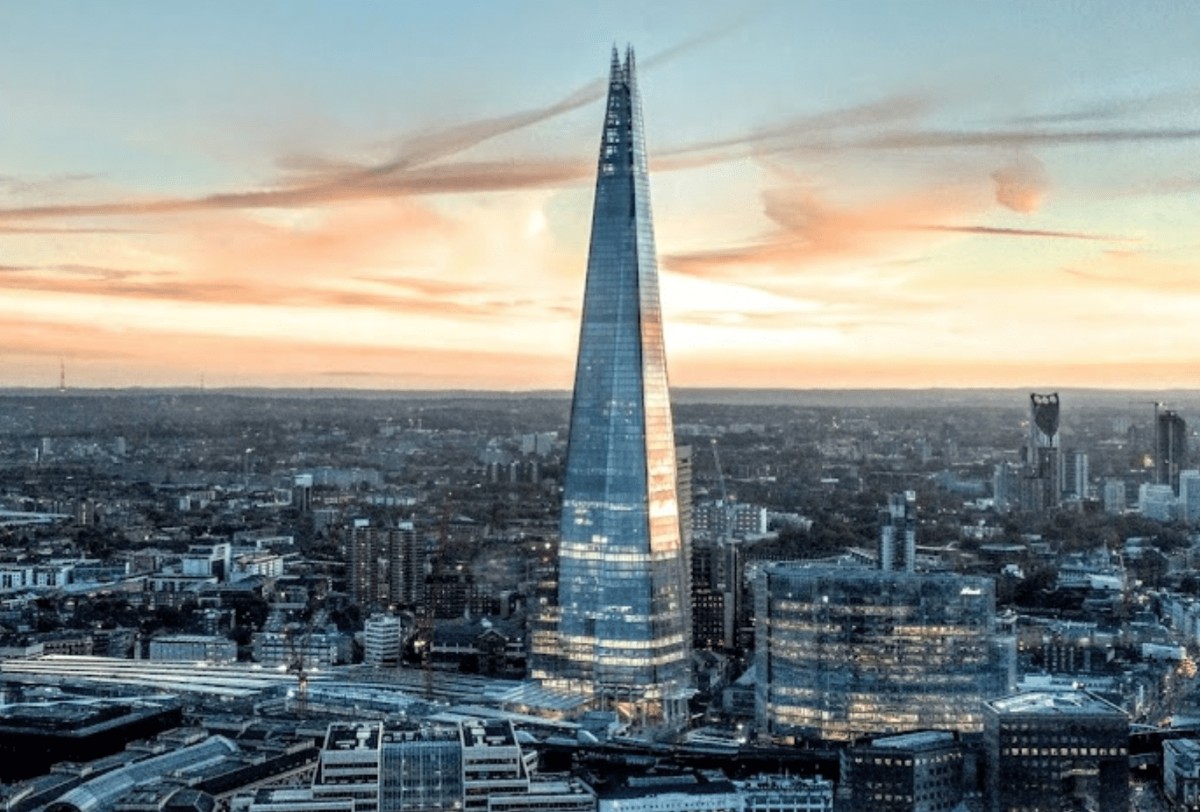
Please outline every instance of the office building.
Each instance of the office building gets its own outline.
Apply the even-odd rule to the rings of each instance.
[[[1174,411],[1167,410],[1156,413],[1154,462],[1155,468],[1155,484],[1170,486],[1175,493],[1179,492],[1179,476],[1181,471],[1186,468],[1188,455],[1187,428],[1185,420]]]
[[[1138,498],[1138,510],[1144,517],[1163,522],[1173,521],[1177,515],[1178,501],[1170,485],[1142,483],[1139,487]]]
[[[994,464],[992,481],[993,487],[993,503],[996,510],[1003,513],[1016,509],[1020,506],[1020,499],[1022,475],[1022,468],[1013,463],[1006,462]]]
[[[735,502],[722,499],[696,504],[694,517],[695,535],[713,541],[754,538],[766,534],[768,526],[768,511],[764,506]]]
[[[355,812],[378,812],[380,792],[380,747],[384,729],[380,722],[367,723],[334,723],[329,726],[312,784],[312,795],[314,800],[352,801]]]
[[[237,643],[226,637],[202,635],[166,635],[151,639],[149,645],[149,659],[155,661],[178,661],[216,663],[229,663],[237,661]]]
[[[719,773],[705,771],[655,774],[625,777],[600,790],[597,812],[833,812],[833,787],[830,781],[819,778],[800,778],[788,776],[760,776],[746,780],[732,781],[722,777]]]
[[[916,547],[916,495],[914,491],[889,494],[888,509],[882,512],[878,555],[879,569],[886,571],[913,572],[915,567]]]
[[[1069,449],[1064,456],[1062,492],[1064,498],[1080,501],[1088,498],[1089,492],[1089,457],[1086,452],[1075,449]]]
[[[1104,700],[1082,691],[1024,693],[987,702],[985,708],[986,809],[990,812],[1032,812],[1085,809],[1101,812],[1126,812],[1129,808],[1129,719],[1125,712]]]
[[[742,606],[744,599],[744,561],[737,541],[727,539],[722,541],[698,540],[692,556],[692,604],[691,611],[694,647],[713,649],[733,649],[737,644],[737,635],[742,616]]]
[[[676,460],[663,340],[647,166],[634,58],[629,50],[623,64],[613,55],[600,153],[563,491],[555,635],[535,638],[533,675],[550,685],[592,695],[597,704],[646,725],[673,725],[685,719],[687,698],[691,695],[691,631],[687,624],[688,580],[676,492]]]
[[[1163,741],[1163,754],[1162,761],[1164,794],[1175,808],[1185,810],[1200,810],[1200,741],[1193,739],[1168,739]]]
[[[363,608],[384,608],[417,605],[424,601],[426,593],[427,558],[424,541],[416,532],[411,522],[403,522],[394,528],[373,527],[365,520],[357,520],[351,529],[347,543],[348,582],[352,600]]]
[[[292,494],[292,505],[301,513],[309,513],[312,509],[312,500],[313,478],[312,474],[299,474],[294,476]]]
[[[389,614],[373,614],[364,623],[364,664],[373,667],[394,667],[399,666],[403,639],[403,630],[399,618]]]
[[[1106,478],[1104,484],[1104,490],[1103,495],[1105,512],[1112,515],[1122,515],[1127,509],[1126,497],[1126,486],[1125,481],[1117,478]]]
[[[968,732],[981,731],[983,701],[1009,689],[1012,640],[995,636],[994,586],[991,579],[944,574],[891,573],[868,568],[812,565],[792,562],[763,566],[754,585],[756,605],[756,713],[760,734],[778,740],[852,740],[864,736],[932,728]]]
[[[843,749],[840,754],[840,780],[851,809],[878,812],[941,812],[954,809],[964,797],[963,748],[954,734],[946,731],[921,731],[874,739],[867,745]]]
[[[1180,472],[1179,483],[1179,518],[1190,524],[1200,523],[1200,470],[1190,469]]]

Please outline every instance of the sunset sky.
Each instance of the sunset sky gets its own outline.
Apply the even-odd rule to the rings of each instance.
[[[1192,2],[642,2],[406,1],[0,2],[0,386],[57,386],[61,361],[71,386],[243,386],[569,390],[572,381],[605,77],[613,42],[636,48],[645,121],[671,382],[674,386],[807,388],[973,386],[1200,387],[1200,9]]]

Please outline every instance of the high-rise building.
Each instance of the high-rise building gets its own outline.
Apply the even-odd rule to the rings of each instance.
[[[881,523],[878,560],[880,570],[913,572],[915,568],[916,544],[916,494],[913,490],[889,494],[888,509],[881,513]]]
[[[863,736],[934,728],[975,734],[982,730],[983,701],[1008,691],[1011,679],[1013,641],[995,635],[994,584],[989,578],[941,574],[912,574],[857,567],[826,566],[787,562],[763,566],[754,585],[756,605],[756,714],[761,734],[779,740],[812,739],[849,741]]]
[[[1030,810],[1092,809],[1098,812],[1126,812],[1129,808],[1129,719],[1124,711],[1097,697],[1080,690],[1048,693],[1034,692],[989,701],[985,707],[986,809],[990,812],[1026,812]]]
[[[634,58],[631,49],[622,64],[614,51],[602,135],[564,481],[559,554],[558,600],[554,646],[540,637],[532,674],[552,685],[592,694],[597,704],[650,724],[673,723],[686,717],[686,701],[692,692],[690,629],[687,624],[687,565],[681,540],[676,484],[676,461],[663,338],[645,148]]]
[[[1060,406],[1058,393],[1044,395],[1033,393],[1030,397],[1029,438],[1026,448],[1026,471],[1021,490],[1021,506],[1024,511],[1039,512],[1056,507],[1061,503],[1061,490],[1059,420]]]
[[[693,484],[693,448],[689,445],[678,445],[676,449],[676,498],[679,516],[680,537],[686,582],[684,594],[689,597],[684,603],[685,616],[684,627],[691,633],[694,641],[694,627],[695,599],[694,572],[696,549],[694,533]]]
[[[1188,450],[1186,421],[1174,411],[1166,410],[1156,414],[1154,463],[1155,467],[1155,484],[1170,485],[1173,491],[1178,495],[1179,485],[1179,473],[1186,467]]]
[[[1126,483],[1118,478],[1106,478],[1104,486],[1104,508],[1106,513],[1118,515],[1125,513],[1127,505]]]
[[[1179,518],[1191,524],[1200,523],[1200,470],[1190,469],[1179,472]]]
[[[349,589],[352,601],[362,607],[373,608],[385,608],[393,606],[413,606],[422,602],[425,597],[427,568],[424,541],[416,532],[411,522],[403,522],[393,529],[373,527],[364,519],[355,521],[346,545]]]
[[[1086,452],[1075,449],[1069,449],[1064,456],[1062,492],[1065,497],[1075,500],[1083,500],[1088,497],[1089,481],[1089,456]]]

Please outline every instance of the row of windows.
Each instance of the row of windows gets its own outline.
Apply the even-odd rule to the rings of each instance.
[[[1002,748],[1002,754],[1012,756],[1090,756],[1094,757],[1101,756],[1123,756],[1127,754],[1126,748],[1120,747],[1031,747]]]

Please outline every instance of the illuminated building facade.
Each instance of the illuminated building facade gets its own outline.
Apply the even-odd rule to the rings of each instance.
[[[688,565],[681,537],[676,485],[676,459],[664,350],[646,156],[632,51],[621,64],[614,51],[601,143],[564,483],[559,556],[558,596],[554,633],[534,638],[533,675],[552,686],[590,693],[599,705],[652,725],[686,719],[686,701],[691,689]]]
[[[818,566],[792,562],[764,566],[756,583],[756,713],[760,734],[775,739],[849,740],[869,735],[930,728],[975,733],[981,731],[983,702],[1008,690],[1011,641],[995,637],[994,583],[989,579],[948,574],[913,574],[854,567]]]

